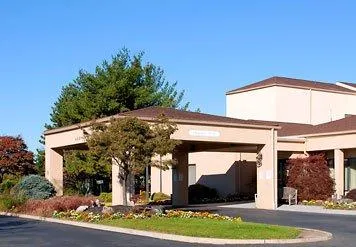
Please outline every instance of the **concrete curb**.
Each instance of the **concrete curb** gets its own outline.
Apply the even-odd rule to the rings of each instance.
[[[303,230],[302,237],[295,239],[245,239],[247,240],[239,239],[220,239],[214,238],[194,237],[170,234],[137,230],[132,229],[115,227],[91,223],[63,220],[38,216],[0,212],[0,215],[5,216],[10,216],[28,219],[62,224],[82,227],[99,230],[121,233],[134,235],[166,240],[190,243],[209,244],[213,244],[217,245],[222,244],[268,244],[287,244],[306,243],[324,241],[330,240],[332,238],[332,234],[328,232],[312,229],[302,228],[298,228]]]

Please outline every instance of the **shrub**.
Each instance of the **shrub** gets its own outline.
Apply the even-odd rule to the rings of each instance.
[[[322,154],[318,154],[316,155],[310,155],[309,157],[303,158],[289,159],[287,162],[287,169],[289,169],[289,173],[287,179],[287,186],[292,187],[298,190],[298,200],[325,200],[329,198],[333,195],[334,191],[334,180],[330,177],[330,173],[325,156]]]
[[[172,198],[170,196],[164,193],[160,192],[156,192],[152,194],[151,197],[151,201],[155,202],[169,200]]]
[[[209,201],[218,198],[218,194],[216,189],[200,184],[193,184],[195,185],[190,185],[188,189],[188,197],[189,203],[200,203]]]
[[[99,196],[99,200],[106,203],[111,203],[112,201],[112,193],[110,192],[111,193],[106,192],[102,192]]]
[[[354,201],[356,201],[356,189],[353,189],[347,193],[346,198],[351,199]]]
[[[140,193],[139,194],[131,195],[133,196],[129,199],[135,203],[133,204],[147,204],[148,202],[148,196],[145,191],[140,191]]]
[[[17,194],[21,194],[25,196],[29,199],[46,199],[51,197],[55,195],[55,189],[53,185],[45,178],[41,176],[37,175],[30,175],[22,178],[19,183],[12,188],[12,193],[13,195]]]
[[[62,197],[55,197],[48,199],[44,200],[40,200],[30,199],[18,209],[19,212],[42,216],[51,216],[54,211],[61,212],[72,210],[76,210],[80,206],[84,205],[91,206],[94,201],[95,201],[95,197],[73,196],[64,196]]]
[[[21,195],[15,195],[15,196],[8,194],[2,194],[4,195],[0,195],[0,210],[6,211],[14,209],[22,205],[26,202],[26,197],[25,197]]]
[[[12,187],[14,187],[16,185],[17,181],[13,179],[5,179],[0,185],[0,193],[6,193],[10,191]]]

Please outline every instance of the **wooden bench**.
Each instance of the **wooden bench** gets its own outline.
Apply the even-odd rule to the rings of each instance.
[[[282,199],[284,200],[288,200],[288,204],[291,206],[293,201],[296,206],[297,202],[297,190],[295,188],[287,187],[283,187],[283,195]]]

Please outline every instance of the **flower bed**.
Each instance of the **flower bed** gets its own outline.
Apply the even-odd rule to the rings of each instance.
[[[350,210],[356,210],[356,202],[351,202],[349,203],[345,202],[341,202],[325,201],[323,205],[325,209],[333,209]]]
[[[328,201],[316,200],[312,200],[308,201],[304,200],[302,202],[303,205],[314,206],[321,206],[325,208],[326,209],[333,209],[350,210],[356,210],[356,202],[338,201]]]
[[[166,213],[153,213],[149,211],[145,211],[140,213],[135,213],[131,212],[125,213],[118,212],[111,214],[105,214],[89,212],[85,212],[79,213],[74,210],[63,212],[54,211],[52,217],[61,219],[65,219],[81,221],[90,222],[98,222],[104,220],[129,219],[136,219],[159,218],[183,218],[187,219],[191,218],[202,219],[208,219],[229,221],[242,222],[242,219],[239,217],[235,217],[223,216],[218,214],[214,214],[207,212],[195,212],[189,211],[171,210],[167,210]]]
[[[324,202],[323,200],[308,200],[310,201],[306,200],[303,200],[302,203],[303,205],[314,206],[323,206]]]
[[[166,213],[152,213],[152,211],[146,211],[139,213],[130,212],[126,213],[117,212],[112,214],[102,214],[89,212],[78,213],[72,210],[65,212],[55,212],[53,215],[54,218],[77,221],[81,221],[110,226],[148,231],[175,234],[186,236],[232,239],[293,239],[299,236],[301,232],[298,228],[255,223],[243,222],[240,217],[232,217],[224,216],[207,212],[198,212],[174,210],[167,210]]]

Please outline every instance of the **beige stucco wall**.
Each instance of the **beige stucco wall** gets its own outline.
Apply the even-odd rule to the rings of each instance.
[[[349,133],[349,134],[345,133],[345,134],[334,135],[322,136],[318,136],[308,137],[306,143],[306,150],[309,151],[321,151],[325,150],[342,149],[351,149],[356,147],[356,134],[353,134]]]
[[[312,91],[312,124],[318,124],[331,121],[337,120],[345,117],[345,114],[356,114],[356,107],[350,107],[350,103],[351,105],[355,105],[356,101],[356,95],[343,94],[339,93],[335,93],[316,91]]]
[[[256,153],[240,153],[218,152],[198,152],[198,153],[189,153],[189,164],[196,164],[196,182],[217,189],[220,195],[223,196],[240,192],[244,194],[254,194],[256,189]],[[172,194],[172,170],[170,169],[162,172],[162,182],[163,180],[162,192],[168,194]],[[159,182],[160,172],[158,168],[152,167],[151,170],[151,192],[159,192],[160,188]]]
[[[301,123],[310,123],[310,94],[309,90],[293,88],[281,87],[276,87],[276,117],[274,121],[288,122]]]
[[[162,192],[168,195],[171,195],[172,193],[172,169],[167,169],[169,170],[162,171]],[[151,193],[160,192],[160,169],[156,167],[151,167]]]
[[[177,124],[178,129],[171,137],[172,139],[176,139],[184,141],[210,142],[234,143],[251,144],[263,144],[268,142],[268,134],[271,129],[264,129],[243,127],[213,126],[196,125],[188,124]]]
[[[250,119],[267,120],[274,121],[276,118],[276,112],[277,100],[276,102],[277,87],[270,87],[257,90],[254,90],[236,94],[226,95],[226,116],[229,117],[244,119]]]
[[[243,153],[209,152],[189,153],[188,164],[196,164],[196,173],[197,181],[217,189],[221,195],[225,195],[238,192],[252,193],[256,191],[256,185],[258,194],[257,203],[257,207],[261,208],[270,209],[276,208],[277,196],[277,150],[272,148],[277,146],[277,139],[276,132],[270,130],[267,137],[267,141],[265,145],[261,145],[259,151],[262,155],[262,166],[256,169],[256,153]],[[240,173],[242,184],[237,183],[239,174],[236,170],[229,171],[234,162],[247,160],[248,170]],[[151,168],[151,187],[153,193],[159,191],[159,170],[155,168]],[[167,182],[163,187],[168,195],[172,190],[172,174],[169,170],[163,173],[163,180]],[[253,184],[255,178],[257,184]],[[225,176],[229,173],[230,176]]]
[[[189,164],[196,164],[196,179],[197,183],[203,184],[213,188],[217,189],[220,195],[225,196],[229,194],[240,193],[247,194],[256,189],[256,153],[240,153],[218,152],[200,152],[198,153],[193,153],[189,154]],[[251,184],[251,188],[247,187]]]
[[[323,91],[277,86],[247,91],[226,96],[226,116],[244,119],[253,119],[273,121],[289,122],[311,124],[318,124],[336,120],[345,117],[345,114],[356,114],[356,108],[352,106],[356,105],[356,94],[351,94]]]

